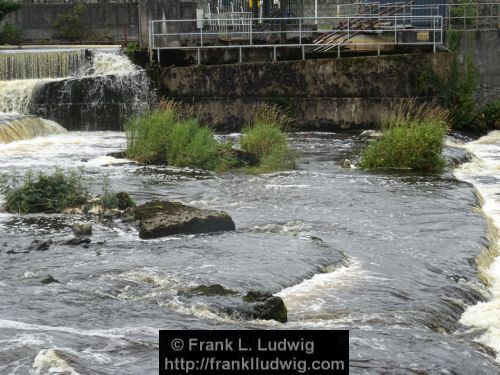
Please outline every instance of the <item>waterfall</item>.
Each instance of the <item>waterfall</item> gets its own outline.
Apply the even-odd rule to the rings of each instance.
[[[139,113],[148,107],[154,95],[151,91],[150,81],[145,71],[136,66],[117,50],[105,52],[97,51],[76,50],[51,52],[44,51],[0,53],[0,107],[0,112],[23,115],[33,115],[55,121],[70,130],[121,130],[126,119]],[[33,77],[30,79],[11,79],[20,77]],[[34,66],[28,67],[30,61]]]
[[[43,78],[53,78],[73,76],[79,72],[85,65],[87,61],[85,50],[78,50],[50,51],[22,51],[11,53],[0,52],[0,80],[34,79]]]
[[[0,115],[0,143],[6,143],[18,140],[35,138],[34,137],[66,132],[66,130],[58,124],[52,121],[30,116]]]

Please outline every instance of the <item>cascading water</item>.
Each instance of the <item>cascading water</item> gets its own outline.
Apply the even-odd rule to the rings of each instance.
[[[5,52],[0,52],[0,80],[32,79],[64,77],[73,76],[87,63],[88,57],[85,50],[79,49],[77,50],[66,50],[45,52],[20,50],[15,52],[11,51]]]
[[[500,131],[494,131],[473,142],[468,143],[464,147],[473,153],[476,157],[472,162],[465,164],[455,172],[458,178],[470,182],[476,187],[484,202],[482,207],[483,211],[491,220],[493,241],[487,255],[478,262],[482,273],[482,277],[489,285],[490,301],[482,302],[468,308],[462,316],[461,323],[482,333],[478,342],[494,349],[497,354],[497,359],[500,363],[500,257],[498,253],[499,244],[498,236],[500,229],[500,158]]]
[[[39,136],[49,135],[50,134],[64,133],[67,131],[58,124],[52,121],[30,116],[4,115],[0,114],[0,143],[6,143],[23,139],[30,139]]]
[[[70,130],[120,130],[127,118],[147,108],[154,94],[150,89],[150,82],[145,72],[132,64],[127,57],[119,54],[118,50],[100,51],[72,50],[74,51],[34,51],[27,53],[0,54],[0,78],[7,79],[0,82],[0,112],[23,115],[31,115],[55,121]],[[32,78],[30,79],[11,79],[13,78]]]

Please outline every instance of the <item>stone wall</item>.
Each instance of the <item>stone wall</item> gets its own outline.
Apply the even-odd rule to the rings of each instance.
[[[429,85],[419,79],[426,69],[433,69],[445,75],[452,55],[445,52],[434,54],[393,55],[392,56],[310,60],[267,63],[235,64],[208,66],[162,68],[157,77],[158,85],[165,95],[199,106],[202,120],[221,129],[233,130],[241,128],[244,118],[248,118],[255,104],[263,101],[276,103],[290,110],[296,119],[298,127],[311,129],[318,128],[329,130],[370,127],[375,120],[380,108],[398,100],[412,98],[430,99],[435,95]]]
[[[481,103],[485,103],[495,99],[500,99],[500,29],[498,30],[483,30],[472,32],[472,34],[463,38],[461,53],[462,58],[469,50],[473,52],[474,63],[477,69],[479,76],[480,86],[477,99]]]
[[[104,39],[112,41],[123,41],[125,37],[129,40],[137,40],[138,36],[138,17],[137,4],[133,3],[87,3],[81,17],[82,24],[86,26],[89,36],[89,41],[100,41]],[[59,14],[71,12],[74,6],[73,4],[24,4],[19,10],[7,15],[6,19],[14,23],[23,30],[23,37],[27,40],[37,41],[44,40],[50,40],[57,36],[58,32],[54,26]]]

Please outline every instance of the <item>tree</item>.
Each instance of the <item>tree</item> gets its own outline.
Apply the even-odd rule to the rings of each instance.
[[[19,8],[19,4],[13,3],[12,1],[8,0],[0,0],[0,23],[7,14],[16,10]]]

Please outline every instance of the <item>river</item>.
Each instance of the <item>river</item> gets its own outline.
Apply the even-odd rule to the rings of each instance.
[[[88,218],[59,215],[14,215],[5,213],[0,216],[2,272],[0,295],[0,372],[13,374],[48,373],[56,368],[68,368],[80,374],[157,373],[157,329],[184,328],[293,328],[350,329],[351,373],[413,373],[417,371],[480,374],[494,374],[500,369],[491,353],[474,341],[481,336],[458,323],[466,306],[489,299],[488,292],[478,280],[474,260],[486,246],[487,227],[471,185],[455,179],[452,175],[383,175],[339,167],[339,161],[356,153],[361,143],[359,136],[328,133],[291,133],[290,142],[300,154],[298,170],[257,176],[202,173],[189,170],[143,167],[105,155],[123,149],[125,142],[123,132],[70,132],[0,145],[1,169],[48,170],[54,167],[84,167],[86,175],[97,183],[106,174],[115,190],[127,190],[140,203],[153,198],[172,199],[200,207],[227,210],[238,225],[235,233],[189,236],[149,241],[139,240],[136,232],[118,221],[95,223],[91,246],[87,249],[53,245],[48,251],[25,254],[7,254],[7,250],[24,251],[34,238],[69,238],[71,224]],[[268,290],[283,297],[290,314],[287,324],[238,321],[210,309],[202,302],[190,303],[180,300],[176,292],[186,287],[215,283],[243,292],[253,289]],[[62,283],[43,285],[39,281],[49,273]]]
[[[179,236],[155,240],[139,240],[137,231],[119,220],[97,221],[89,217],[65,215],[19,215],[0,213],[0,374],[154,374],[158,372],[158,329],[350,329],[350,373],[357,374],[401,373],[486,374],[500,373],[500,363],[495,360],[498,349],[499,261],[488,262],[479,275],[475,259],[486,252],[496,234],[498,178],[499,132],[474,142],[457,145],[475,153],[478,158],[456,171],[439,174],[378,174],[340,166],[345,158],[354,159],[365,141],[359,134],[316,133],[290,133],[290,143],[299,156],[297,170],[256,176],[236,173],[217,174],[201,171],[164,167],[146,167],[105,155],[124,149],[126,142],[123,132],[75,131],[0,144],[0,165],[3,172],[49,171],[56,167],[82,167],[96,194],[105,175],[115,191],[128,191],[139,204],[152,199],[171,199],[199,207],[226,210],[235,220],[237,231],[210,235]],[[179,297],[178,291],[202,284],[220,284],[243,294],[253,289],[270,291],[282,297],[288,309],[289,322],[241,321],[225,314],[211,298],[191,300]],[[92,243],[86,248],[53,244],[48,251],[23,253],[34,239],[62,240],[71,237],[71,223],[93,221]],[[39,281],[50,274],[61,283],[43,284]],[[482,211],[476,187],[485,203]],[[238,138],[238,133],[219,137]],[[484,214],[493,218],[490,226]]]

